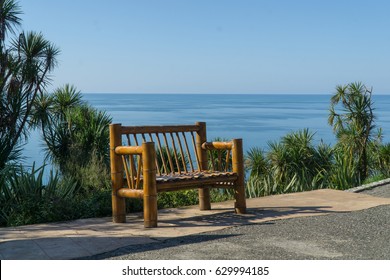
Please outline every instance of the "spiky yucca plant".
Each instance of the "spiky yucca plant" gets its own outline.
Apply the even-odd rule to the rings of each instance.
[[[251,197],[255,196],[309,190],[327,187],[330,181],[330,173],[332,166],[333,152],[331,147],[321,142],[317,147],[313,143],[314,134],[307,129],[290,133],[285,136],[278,142],[270,142],[268,152],[255,148],[249,151],[246,158],[246,166],[250,171],[247,183],[247,194]]]
[[[12,34],[14,35],[21,24],[20,14],[22,13],[17,2],[12,0],[1,0],[0,3],[0,170],[4,168],[6,164],[20,158],[20,147],[22,140],[28,138],[28,130],[31,119],[33,103],[40,93],[50,81],[49,76],[57,64],[57,57],[59,53],[59,49],[50,42],[44,38],[42,34],[34,32],[21,32],[20,35],[14,38],[8,39],[7,35]]]
[[[55,90],[53,94],[42,93],[34,104],[34,125],[41,129],[44,142],[45,142],[46,158],[51,160],[59,169],[63,175],[72,177],[77,180],[84,190],[110,186],[107,179],[109,177],[108,173],[109,153],[108,149],[109,135],[108,127],[111,122],[111,118],[104,112],[93,108],[82,101],[82,95],[74,86],[66,85]],[[99,173],[91,173],[86,171],[99,170]],[[86,182],[95,182],[96,185],[91,185]]]
[[[329,116],[328,121],[331,126],[333,126],[333,130],[336,135],[338,141],[337,145],[343,150],[343,156],[348,157],[345,161],[356,161],[352,166],[356,166],[356,170],[359,181],[365,180],[369,175],[369,160],[368,156],[370,143],[372,143],[379,133],[375,134],[375,118],[372,97],[372,88],[370,89],[360,82],[356,82],[345,85],[336,87],[336,93],[332,96]]]

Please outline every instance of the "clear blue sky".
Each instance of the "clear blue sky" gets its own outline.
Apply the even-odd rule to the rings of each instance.
[[[332,93],[336,85],[360,80],[369,86],[373,86],[376,93],[390,93],[390,1],[297,0],[138,0],[19,0],[23,13],[23,29],[40,31],[61,49],[60,64],[54,73],[53,88],[69,82],[85,93],[96,92],[143,93]]]

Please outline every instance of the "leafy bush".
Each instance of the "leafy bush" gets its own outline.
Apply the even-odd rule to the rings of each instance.
[[[198,203],[198,194],[196,190],[182,190],[184,191],[167,192],[159,193],[158,196],[158,207],[161,208],[172,208],[181,206],[194,205]]]
[[[31,32],[21,32],[17,29],[21,26],[21,18],[19,17],[22,13],[19,3],[13,0],[2,0],[0,3],[0,170],[2,170],[7,164],[20,157],[20,144],[23,139],[27,139],[29,126],[32,116],[32,110],[33,104],[37,97],[39,92],[45,87],[50,80],[50,75],[57,64],[57,57],[59,53],[59,49],[46,39],[41,33]],[[7,38],[11,34],[13,38]]]
[[[372,98],[372,89],[368,89],[364,84],[358,82],[336,87],[336,93],[332,96],[329,116],[328,120],[329,124],[333,126],[333,130],[338,140],[336,146],[343,151],[342,155],[349,158],[344,160],[351,166],[359,179],[363,181],[370,175],[369,162],[369,151],[371,143],[378,139],[380,132],[374,134],[375,124],[375,118]],[[352,160],[354,163],[349,164]]]
[[[335,153],[331,174],[331,180],[329,186],[331,188],[343,190],[350,188],[355,187],[361,184],[361,180],[359,175],[357,171],[358,168],[356,162],[351,158],[345,155],[343,150],[338,149]]]
[[[389,178],[390,176],[390,143],[386,143],[388,144],[383,144],[379,145],[374,154],[369,157],[375,159],[374,165],[374,169],[378,172],[374,172],[374,176],[378,176],[384,178]]]
[[[51,171],[46,183],[44,181],[44,167],[36,169],[34,165],[30,171],[26,170],[21,166],[19,167],[10,167],[2,170],[0,182],[1,180],[0,200],[1,204],[0,221],[0,225],[17,225],[44,222],[53,221],[60,219],[68,219],[67,215],[63,210],[64,205],[75,197],[76,193],[76,182],[60,180],[58,174]]]
[[[329,183],[329,173],[332,167],[332,158],[333,152],[330,146],[321,143],[316,147],[313,143],[314,134],[307,129],[290,133],[285,136],[278,142],[272,142],[268,144],[269,150],[267,153],[260,149],[256,148],[251,149],[247,155],[245,165],[250,172],[247,184],[247,195],[251,197],[282,193],[302,191],[326,187]]]
[[[195,205],[199,203],[198,191],[193,189],[189,190],[185,190],[172,192],[164,192],[158,194],[158,208],[172,208],[184,206]],[[210,190],[210,194],[211,202],[219,202],[234,199],[233,191],[224,189],[216,189],[214,188]],[[142,209],[137,210],[143,210]]]
[[[51,160],[64,177],[69,177],[77,181],[79,188],[81,192],[86,192],[109,188],[109,131],[108,127],[111,122],[111,118],[105,112],[92,108],[82,101],[82,95],[74,86],[66,85],[55,90],[54,94],[41,93],[34,103],[34,118],[32,124],[41,129],[44,142],[45,142],[46,158]]]

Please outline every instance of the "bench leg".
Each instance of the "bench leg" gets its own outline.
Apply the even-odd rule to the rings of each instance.
[[[157,197],[156,195],[154,196],[144,196],[144,227],[146,228],[150,228],[157,227]]]
[[[235,194],[234,192],[235,200],[235,212],[238,214],[246,214],[246,208],[245,185],[245,178],[244,163],[243,150],[242,139],[233,139],[233,151],[232,149],[233,170],[238,176],[235,186]]]
[[[125,223],[126,221],[126,213],[125,198],[117,196],[118,195],[114,194],[112,196],[112,210],[113,222],[116,223]]]
[[[243,184],[237,184],[235,188],[235,213],[238,214],[245,214],[246,212],[246,206],[245,189],[245,185]]]
[[[122,142],[121,137],[121,124],[112,124],[109,126],[110,136],[110,166],[111,172],[112,194],[112,217],[114,223],[126,223],[126,215],[125,198],[121,197],[117,195],[117,191],[123,186],[123,167],[121,157],[115,153],[115,147],[120,146]]]
[[[143,178],[144,202],[144,227],[147,228],[157,227],[157,196],[156,173],[156,153],[153,142],[142,143],[143,155]]]
[[[208,188],[199,188],[198,192],[199,198],[199,206],[200,210],[211,210],[210,195],[210,189]]]

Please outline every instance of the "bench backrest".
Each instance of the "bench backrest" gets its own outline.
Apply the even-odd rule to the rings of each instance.
[[[213,151],[202,145],[206,142],[206,123],[202,122],[198,122],[193,125],[144,126],[123,126],[120,124],[114,124],[110,125],[110,137],[111,147],[126,146],[141,146],[142,143],[149,142],[154,142],[156,151],[156,164],[158,176],[168,176],[174,174],[180,174],[191,173],[203,170],[213,170],[226,171],[231,168],[231,150]],[[129,188],[138,189],[142,170],[142,156],[130,155],[121,155],[122,166],[126,179]],[[208,155],[207,150],[210,150]]]

